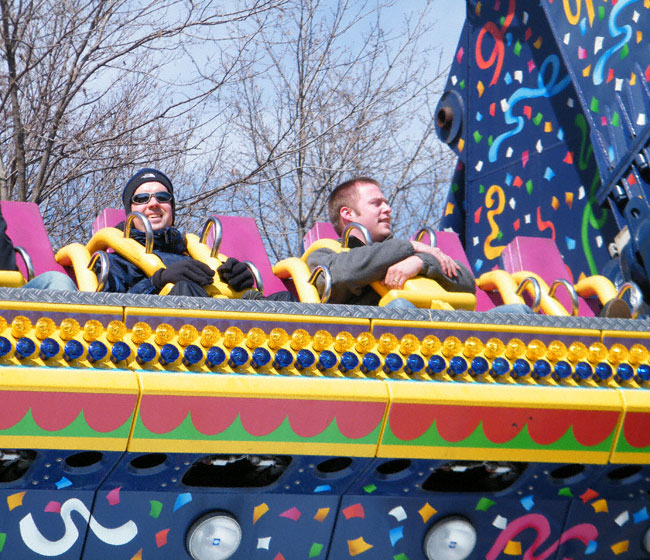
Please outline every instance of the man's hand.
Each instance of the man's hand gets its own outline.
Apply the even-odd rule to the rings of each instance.
[[[388,289],[402,289],[406,280],[407,280],[418,275],[423,265],[423,261],[415,255],[414,255],[390,266],[386,273],[383,283]]]
[[[411,240],[411,243],[415,251],[419,253],[427,253],[432,255],[438,260],[445,275],[449,277],[457,277],[457,274],[460,267],[451,257],[445,254],[442,250],[437,247],[433,247],[418,241]]]

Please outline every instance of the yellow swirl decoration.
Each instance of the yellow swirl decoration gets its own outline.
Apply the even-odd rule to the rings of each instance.
[[[582,4],[582,0],[577,0],[575,10],[575,14],[570,6],[571,0],[563,0],[564,11],[568,21],[573,25],[577,25],[579,21],[580,17]],[[585,0],[585,2],[589,19],[590,27],[592,26],[595,15],[593,4],[593,0]]]
[[[500,256],[505,247],[504,245],[496,246],[492,246],[491,242],[497,238],[499,232],[499,228],[492,216],[502,214],[505,206],[505,196],[502,188],[497,185],[492,185],[488,190],[486,194],[485,203],[487,209],[492,208],[495,202],[494,197],[495,193],[498,197],[498,204],[497,208],[487,212],[487,219],[490,225],[491,232],[484,241],[484,253],[487,259],[492,260]]]

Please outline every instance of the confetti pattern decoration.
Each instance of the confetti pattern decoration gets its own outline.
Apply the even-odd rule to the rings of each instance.
[[[637,112],[624,111],[616,104],[623,91],[638,99],[650,73],[632,60],[647,60],[647,42],[643,42],[643,29],[650,27],[648,8],[632,1],[606,2],[593,0],[525,2],[518,0],[468,1],[467,18],[440,107],[450,107],[453,117],[439,128],[439,135],[460,156],[441,222],[442,229],[452,229],[460,235],[476,276],[500,265],[499,257],[504,247],[516,236],[553,238],[575,278],[598,273],[609,260],[607,247],[618,231],[616,214],[602,203],[602,177],[611,176],[617,163],[630,154],[632,140],[624,127],[635,121],[635,133],[641,133],[646,121],[642,103],[637,103]],[[631,54],[645,52],[639,59]]]

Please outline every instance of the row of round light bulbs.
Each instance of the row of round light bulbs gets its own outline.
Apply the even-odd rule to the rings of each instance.
[[[245,334],[237,327],[228,327],[222,334],[216,327],[208,325],[200,332],[192,325],[184,325],[177,331],[169,324],[160,324],[154,330],[146,322],[137,322],[131,330],[130,339],[137,347],[134,359],[141,364],[157,362],[162,365],[175,364],[181,356],[175,341],[183,352],[182,361],[186,366],[205,365],[211,369],[227,364],[236,371],[248,365],[258,370],[270,365],[280,372],[293,365],[299,371],[314,367],[324,372],[337,370],[344,374],[357,370],[364,374],[373,374],[382,371],[389,375],[402,372],[411,376],[425,373],[431,375],[446,373],[454,378],[466,374],[475,378],[486,374],[495,379],[530,377],[534,379],[553,378],[559,381],[568,379],[624,382],[633,380],[642,384],[650,380],[649,352],[644,345],[636,344],[629,349],[617,343],[608,348],[599,341],[587,346],[578,340],[567,346],[557,339],[547,345],[536,339],[526,344],[516,337],[506,343],[495,337],[484,343],[476,337],[468,337],[464,343],[452,335],[441,341],[434,335],[428,335],[421,340],[410,333],[399,339],[391,333],[383,333],[377,338],[367,331],[355,337],[344,330],[333,336],[327,330],[319,330],[312,336],[303,329],[296,329],[290,336],[283,328],[274,328],[268,334],[255,326]],[[105,327],[97,320],[86,321],[83,329],[73,317],[64,319],[57,330],[64,350],[54,337],[57,326],[49,317],[39,318],[34,325],[25,316],[16,316],[9,326],[0,316],[0,330],[9,329],[12,337],[17,339],[15,349],[8,337],[0,337],[0,357],[12,354],[21,359],[30,358],[36,353],[36,342],[27,336],[33,329],[35,338],[40,341],[39,358],[46,360],[59,356],[68,361],[79,359],[84,355],[84,345],[76,339],[77,335],[88,343],[86,358],[92,363],[108,357],[115,363],[130,359],[132,348],[122,340],[129,334],[125,323],[113,320]],[[106,344],[98,339],[103,336],[112,344],[110,354]]]

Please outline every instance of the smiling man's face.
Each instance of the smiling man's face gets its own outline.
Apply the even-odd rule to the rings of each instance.
[[[168,193],[164,185],[156,181],[151,181],[142,184],[135,190],[131,203],[131,211],[136,211],[142,213],[148,218],[152,228],[155,231],[163,230],[170,227],[173,222],[173,216],[171,202],[159,202],[155,196],[150,196],[149,200],[145,203],[139,204],[133,201],[139,194]],[[144,231],[144,228],[137,218],[133,224],[139,230]]]
[[[356,202],[354,204],[354,208],[350,207],[343,209],[347,213],[342,215],[346,220],[357,222],[366,227],[370,233],[373,242],[379,242],[385,240],[391,233],[391,225],[390,218],[392,210],[382,192],[379,186],[369,183],[363,183],[356,186],[357,192]]]

